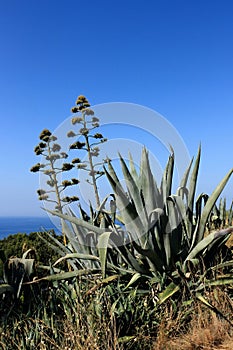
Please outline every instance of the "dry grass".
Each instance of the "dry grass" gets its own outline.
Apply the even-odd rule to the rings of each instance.
[[[186,334],[180,336],[173,339],[164,339],[155,345],[154,350],[164,350],[162,349],[175,350],[179,349],[186,350],[190,350],[203,349],[207,350],[220,349],[225,350],[233,348],[233,341],[231,338],[231,332],[230,325],[226,321],[222,321],[218,319],[216,315],[212,314],[211,318],[201,311],[198,315],[198,318],[194,317],[189,330]]]
[[[101,323],[90,319],[81,313],[73,321],[69,318],[57,319],[53,325],[48,321],[47,325],[43,321],[36,319],[25,319],[15,323],[13,327],[7,327],[0,337],[0,349],[7,350],[37,349],[40,350],[56,350],[60,349],[69,350],[141,350],[149,349],[158,350],[226,350],[233,350],[233,328],[230,323],[218,316],[197,301],[188,306],[180,306],[177,311],[175,304],[167,303],[161,311],[161,321],[157,329],[157,337],[155,341],[156,333],[150,334],[149,328],[147,334],[143,334],[142,329],[139,329],[135,339],[120,345],[118,339],[119,334],[117,328],[115,318],[103,317]],[[226,290],[219,288],[215,288],[214,292],[206,292],[205,297],[211,304],[222,311],[225,316],[233,323],[233,301],[228,295]]]
[[[97,306],[94,295],[90,300],[80,304],[72,299],[67,301],[66,316],[62,319],[58,314],[52,322],[50,317],[38,319],[27,318],[19,320],[4,329],[0,329],[0,350],[24,350],[28,349],[49,350],[55,350],[59,349],[70,350],[172,350],[233,350],[233,328],[229,322],[218,316],[199,302],[194,302],[188,306],[183,306],[181,301],[173,304],[168,301],[161,312],[155,317],[157,325],[151,328],[147,318],[148,326],[143,317],[140,324],[132,333],[133,339],[120,344],[118,338],[120,334],[120,329],[111,313],[111,305],[107,303],[105,312],[101,316],[101,323],[92,308]],[[230,285],[226,288],[214,288],[213,292],[205,292],[205,298],[233,322],[233,289]],[[233,252],[233,233],[226,244]],[[123,327],[130,329],[130,323],[124,323]]]
[[[181,324],[182,314],[173,320],[171,313],[169,319],[169,313],[163,318],[156,343],[154,345],[153,350],[175,350],[179,349],[186,350],[218,350],[216,349],[225,350],[233,350],[233,326],[227,321],[221,318],[198,302],[193,308],[192,319],[186,330],[184,328]],[[232,313],[233,315],[233,303],[226,293],[218,289],[216,293],[210,293],[206,296],[211,303],[222,311],[224,315],[233,320]]]
[[[114,324],[103,323],[98,325],[98,330],[93,333],[93,329],[86,324],[83,324],[81,328],[74,322],[70,322],[69,320],[64,320],[63,325],[57,325],[57,329],[49,327],[43,323],[43,321],[36,319],[26,319],[20,322],[14,324],[14,329],[8,329],[1,333],[0,342],[0,350],[27,350],[31,349],[44,350],[110,350],[124,350],[118,343],[116,332],[116,328]],[[36,333],[31,331],[37,329]]]

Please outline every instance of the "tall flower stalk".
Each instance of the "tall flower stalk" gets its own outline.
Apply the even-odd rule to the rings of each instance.
[[[86,180],[89,184],[93,186],[94,194],[97,207],[101,206],[100,205],[100,198],[97,184],[97,180],[104,174],[104,171],[98,169],[107,161],[99,162],[95,163],[94,158],[99,156],[100,148],[97,146],[107,141],[101,133],[93,133],[93,130],[99,127],[99,119],[94,116],[94,111],[90,109],[90,105],[88,101],[85,96],[81,95],[77,97],[76,106],[71,109],[72,113],[76,114],[80,113],[81,115],[77,117],[73,117],[71,121],[72,125],[80,124],[81,128],[79,128],[78,132],[74,132],[73,130],[69,131],[67,135],[69,137],[77,137],[78,141],[70,145],[70,149],[83,150],[87,152],[88,157],[88,161],[81,162],[77,165],[78,169],[82,169],[88,172],[90,179],[88,177]],[[72,163],[78,162],[77,158],[72,161]],[[79,139],[82,139],[83,142],[80,142]]]
[[[72,113],[80,113],[80,116],[76,116],[71,119],[72,126],[78,124],[79,128],[76,132],[72,130],[68,132],[67,137],[76,137],[77,141],[71,144],[69,148],[71,150],[85,151],[87,154],[87,160],[82,161],[80,158],[75,158],[68,162],[67,159],[69,155],[61,150],[61,146],[57,141],[57,137],[51,133],[48,129],[44,129],[39,136],[40,141],[34,150],[35,154],[42,157],[43,161],[34,165],[31,169],[32,172],[40,172],[48,177],[46,188],[37,189],[39,199],[54,204],[54,209],[59,213],[64,214],[64,207],[80,199],[76,196],[68,196],[64,194],[65,190],[71,186],[78,185],[80,181],[75,177],[68,180],[60,181],[60,175],[65,172],[68,172],[75,169],[75,168],[89,172],[86,180],[93,188],[97,207],[100,207],[100,198],[97,185],[97,181],[104,173],[102,166],[107,160],[96,162],[95,158],[99,156],[100,150],[98,146],[108,140],[100,133],[93,132],[93,130],[99,127],[99,119],[94,116],[94,111],[90,109],[90,105],[85,96],[81,95],[77,97],[76,106],[72,108]],[[65,233],[64,236],[65,243]]]
[[[41,163],[38,163],[31,168],[31,172],[41,172],[48,177],[47,184],[49,189],[37,189],[39,200],[44,200],[53,203],[57,212],[63,213],[63,208],[68,204],[79,200],[78,196],[63,196],[64,190],[69,186],[77,185],[80,181],[78,179],[74,178],[70,180],[65,180],[59,183],[58,178],[60,173],[68,171],[75,167],[73,164],[64,162],[61,166],[61,160],[67,159],[68,155],[66,153],[61,151],[61,147],[57,142],[57,137],[51,133],[48,129],[44,129],[41,133],[39,137],[41,141],[34,149],[35,154],[43,157],[45,161]],[[64,242],[66,241],[64,234]]]

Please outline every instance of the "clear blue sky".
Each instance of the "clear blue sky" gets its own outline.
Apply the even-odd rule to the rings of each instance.
[[[233,2],[229,0],[174,0],[120,0],[116,1],[102,0],[97,1],[61,0],[9,0],[0,2],[0,114],[1,118],[0,139],[0,191],[1,199],[0,216],[11,215],[41,215],[40,204],[37,200],[38,176],[29,172],[30,167],[38,161],[33,152],[33,148],[37,144],[40,131],[45,127],[54,130],[70,113],[70,109],[79,93],[86,95],[92,104],[121,101],[144,105],[157,111],[170,121],[182,136],[191,155],[195,155],[200,140],[202,144],[202,158],[199,185],[200,191],[210,193],[229,169],[233,166],[232,147],[233,111]],[[230,202],[233,192],[233,179],[226,188],[226,195]]]

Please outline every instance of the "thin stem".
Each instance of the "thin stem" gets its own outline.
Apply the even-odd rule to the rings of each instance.
[[[89,142],[89,138],[88,135],[84,135],[85,139],[86,149],[87,147],[88,156],[90,167],[90,171],[91,175],[90,175],[92,179],[92,183],[94,190],[97,207],[101,206],[100,205],[100,201],[97,184],[95,176],[95,173],[93,161],[91,153],[91,147]],[[86,128],[86,124],[85,115],[83,112],[84,128]]]
[[[57,200],[57,204],[58,210],[59,211],[62,213],[62,205],[60,197],[59,187],[58,186],[57,177],[56,168],[55,168],[52,160],[50,160],[51,170],[52,168],[52,176],[51,174],[52,179],[54,182],[55,192]],[[52,154],[49,141],[48,142],[48,153],[49,159],[51,159],[51,154]],[[64,232],[62,232],[63,236],[63,241],[66,246],[66,237]]]

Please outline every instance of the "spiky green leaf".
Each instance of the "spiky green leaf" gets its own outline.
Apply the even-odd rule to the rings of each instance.
[[[159,304],[161,305],[163,303],[177,292],[180,290],[180,287],[173,282],[171,282],[163,292],[159,293],[158,298],[159,296]]]

